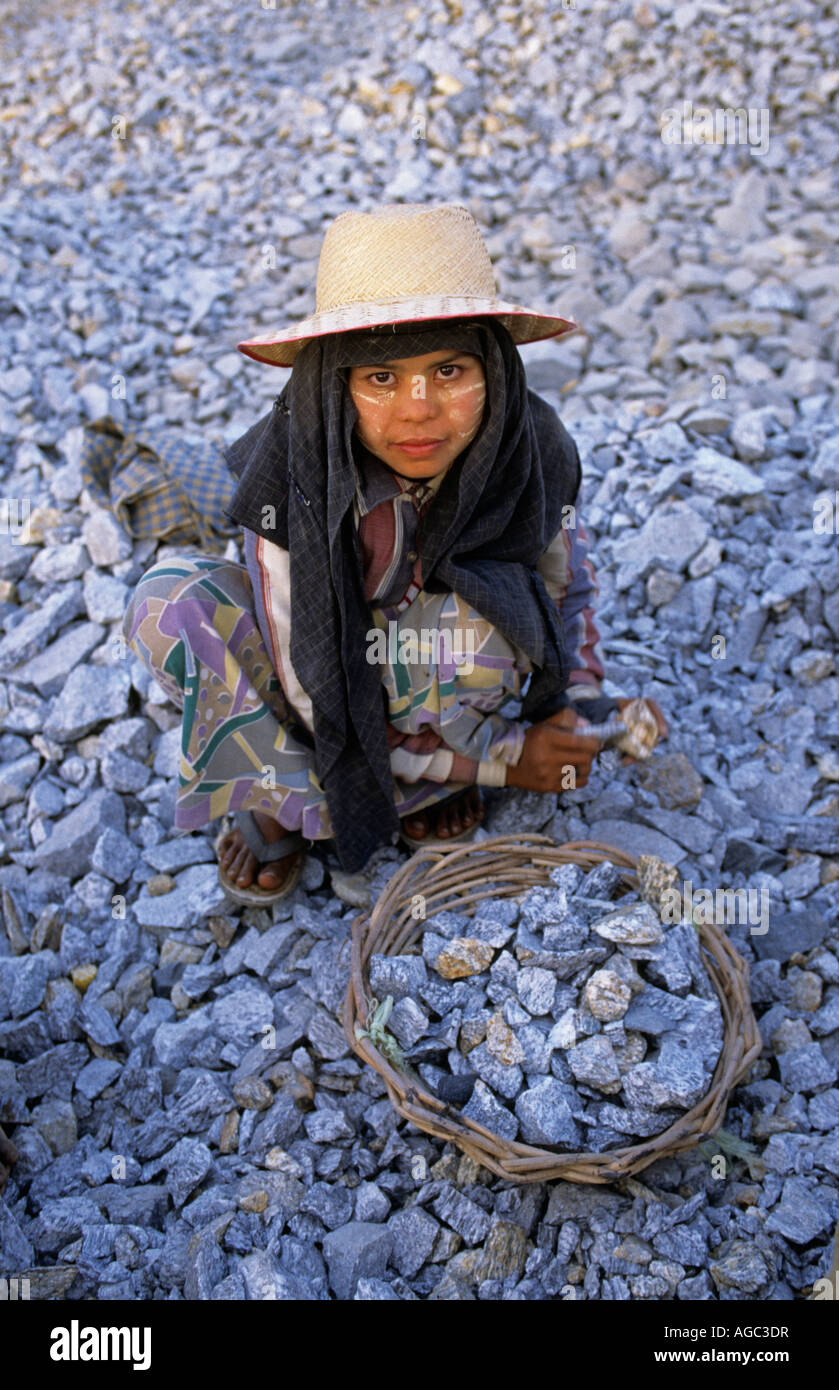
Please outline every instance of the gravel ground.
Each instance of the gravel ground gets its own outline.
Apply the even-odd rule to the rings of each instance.
[[[828,6],[796,0],[763,10],[701,3],[438,5],[335,3],[199,7],[156,3],[0,6],[4,35],[0,226],[0,418],[7,522],[0,538],[0,887],[0,1121],[20,1152],[0,1205],[3,1273],[30,1273],[32,1295],[86,1299],[795,1300],[830,1269],[839,1205],[839,690],[835,652],[839,626],[839,414],[836,401],[839,301],[835,19]],[[726,1131],[753,1146],[748,1158],[691,1151],[610,1188],[506,1183],[396,1118],[379,1077],[352,1056],[335,1017],[346,985],[347,885],[314,857],[296,894],[269,912],[233,910],[217,886],[211,834],[172,835],[179,714],[117,640],[129,590],[164,548],[131,540],[83,489],[78,457],[84,422],[103,416],[229,442],[263,414],[287,374],[245,360],[234,343],[308,312],[323,227],[345,207],[425,200],[464,201],[483,227],[505,296],[569,313],[586,332],[522,349],[531,385],[556,406],[580,447],[610,693],[657,698],[671,726],[663,756],[630,768],[605,752],[587,786],[556,799],[513,793],[492,798],[488,830],[546,830],[558,839],[597,838],[664,857],[694,886],[752,889],[769,914],[728,928],[747,960],[765,1050],[728,1108]],[[382,849],[366,875],[374,893],[405,855]],[[721,117],[715,144],[702,115],[744,106],[749,122]],[[32,506],[28,536],[11,522],[24,499]]]

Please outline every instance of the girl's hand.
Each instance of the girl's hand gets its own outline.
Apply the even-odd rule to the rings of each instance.
[[[568,769],[573,766],[575,773],[574,787],[586,786],[592,761],[602,746],[600,739],[575,733],[574,728],[587,722],[570,709],[566,708],[542,722],[533,725],[526,731],[523,750],[518,764],[507,766],[506,785],[542,793],[560,792],[569,789]]]

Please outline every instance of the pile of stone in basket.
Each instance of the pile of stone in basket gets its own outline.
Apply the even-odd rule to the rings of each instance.
[[[611,904],[622,870],[604,861],[586,872],[574,862],[552,868],[548,885],[532,887],[518,899],[497,897],[480,901],[473,917],[445,910],[425,921],[421,955],[370,955],[369,986],[378,1004],[389,996],[395,1001],[385,1025],[411,1067],[431,1092],[503,1139],[575,1152],[601,1153],[662,1132],[708,1091],[724,1040],[720,999],[703,964],[697,930],[688,920],[669,925],[634,892]]]

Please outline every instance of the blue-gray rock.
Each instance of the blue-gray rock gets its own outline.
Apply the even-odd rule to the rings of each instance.
[[[448,911],[440,911],[426,919],[423,935],[423,940],[427,932],[442,937],[446,940],[452,940],[457,937],[467,936],[471,934],[472,919],[465,914]],[[411,960],[412,956],[402,957]]]
[[[296,933],[297,929],[292,922],[282,922],[273,926],[250,941],[243,957],[243,963],[245,968],[264,978],[268,975],[275,964],[282,956],[291,937]]]
[[[487,924],[492,923],[502,928],[512,927],[518,919],[520,911],[519,903],[513,898],[496,898],[482,900],[477,905],[475,915],[472,921],[473,928],[483,927]],[[462,935],[467,933],[457,930],[452,935]]]
[[[41,1012],[37,1011],[25,1017],[0,1024],[0,1054],[27,1059],[36,1058],[50,1047],[51,1041],[44,1016]]]
[[[151,777],[151,769],[138,760],[116,750],[103,753],[100,760],[100,774],[103,784],[109,789],[117,792],[137,794],[147,786]]]
[[[634,997],[622,1021],[626,1029],[657,1035],[675,1029],[688,1014],[688,1005],[686,1001],[648,984],[642,992]]]
[[[26,1270],[33,1265],[35,1259],[33,1246],[17,1219],[5,1201],[0,1201],[0,1247],[3,1272],[7,1275]]]
[[[246,1293],[244,1281],[239,1271],[235,1271],[221,1280],[212,1288],[210,1298],[214,1301],[225,1301],[240,1302],[246,1300]]]
[[[197,1077],[187,1092],[166,1111],[158,1110],[152,1112],[134,1132],[131,1152],[140,1160],[157,1157],[185,1134],[205,1133],[214,1117],[233,1108],[233,1099],[214,1076],[205,1074]],[[278,1097],[278,1101],[288,1097]]]
[[[428,979],[426,965],[422,957],[410,955],[392,956],[374,954],[370,957],[369,968],[370,987],[375,997],[381,1001],[390,994],[396,1003],[403,998],[416,995]]]
[[[554,1049],[549,1032],[545,1032],[538,1024],[531,1023],[515,1028],[515,1035],[524,1052],[523,1070],[528,1074],[538,1073],[547,1074],[550,1070],[551,1055]]]
[[[618,588],[628,588],[639,579],[644,579],[655,566],[678,572],[685,568],[692,557],[704,544],[710,532],[709,525],[688,502],[680,501],[672,504],[666,509],[658,508],[645,522],[639,531],[628,526],[613,543],[613,555],[620,567]]]
[[[806,908],[799,912],[786,912],[774,906],[770,909],[767,932],[760,934],[751,933],[748,940],[759,960],[774,959],[784,962],[797,952],[806,952],[824,941],[829,929],[825,914],[813,908]]]
[[[835,1177],[839,1177],[839,1136],[834,1135],[814,1145],[814,1157],[816,1166],[830,1173]]]
[[[103,1058],[93,1058],[81,1071],[76,1079],[76,1090],[92,1102],[109,1086],[113,1084],[122,1069],[121,1064],[115,1060]]]
[[[105,1047],[113,1046],[121,1042],[121,1038],[119,1032],[110,1013],[100,1003],[86,997],[82,1003],[79,1017],[80,1025],[89,1038],[98,1045]]]
[[[34,752],[8,763],[0,769],[0,808],[4,808],[23,798],[39,770],[41,761],[40,756]],[[56,810],[60,810],[63,805],[63,795],[55,789],[58,796],[58,804]]]
[[[94,623],[107,624],[122,619],[127,604],[129,592],[127,585],[114,576],[89,569],[84,576],[83,583],[84,600],[88,616]]]
[[[686,856],[687,851],[673,839],[652,828],[627,820],[606,818],[595,821],[589,828],[590,838],[604,841],[637,856],[641,854],[657,855],[673,865],[678,865]]]
[[[93,848],[93,852],[90,856],[90,866],[113,883],[123,883],[131,877],[140,856],[139,848],[128,837],[108,827],[100,836]]]
[[[163,1156],[162,1162],[167,1171],[166,1186],[176,1207],[181,1207],[188,1197],[203,1180],[212,1167],[212,1154],[208,1146],[201,1140],[188,1138],[180,1139],[170,1151]]]
[[[214,1287],[225,1277],[227,1270],[227,1260],[219,1245],[233,1218],[233,1211],[226,1211],[211,1218],[190,1236],[183,1257],[183,1275],[184,1297],[191,1300],[206,1300],[210,1298]]]
[[[193,835],[169,839],[145,849],[142,854],[142,859],[151,867],[160,872],[174,873],[183,868],[199,863],[212,863],[215,857],[212,845],[207,838]]]
[[[514,1098],[521,1089],[524,1079],[521,1068],[516,1064],[506,1064],[498,1060],[489,1050],[485,1042],[482,1042],[468,1053],[468,1065],[470,1070],[474,1069],[491,1090],[510,1100]]]
[[[210,1009],[210,1015],[215,1031],[227,1042],[236,1042],[243,1046],[251,1046],[265,1036],[265,1030],[274,1024],[274,1007],[269,992],[249,982],[214,1002]]]
[[[282,1270],[286,1273],[303,1280],[322,1299],[328,1299],[328,1280],[326,1266],[320,1251],[310,1243],[290,1234],[282,1237],[279,1244],[279,1259]],[[271,1210],[275,1210],[276,1204],[274,1191],[270,1193],[272,1199]],[[283,1210],[289,1209],[284,1205]]]
[[[180,982],[181,990],[192,999],[197,1000],[222,981],[224,977],[224,970],[222,961],[216,961],[206,965],[192,964],[185,966]]]
[[[835,1062],[829,1062],[820,1045],[814,1042],[780,1054],[777,1060],[782,1082],[786,1089],[793,1091],[814,1091],[820,1087],[834,1085],[839,1075],[839,1068]]]
[[[273,1147],[286,1148],[302,1127],[303,1116],[290,1095],[278,1094],[270,1109],[263,1113],[263,1117],[254,1130],[247,1152],[256,1160],[260,1160]]]
[[[106,720],[119,718],[127,712],[131,682],[129,672],[122,666],[96,667],[86,665],[75,667],[67,678],[44,725],[44,735],[61,743],[71,742],[81,737]]]
[[[455,1188],[451,1183],[443,1181],[430,1203],[432,1211],[443,1222],[460,1235],[466,1245],[473,1246],[481,1243],[489,1232],[492,1223],[488,1214],[467,1196]]]
[[[696,936],[693,926],[678,924],[666,932],[664,942],[659,946],[651,948],[645,958],[645,976],[672,993],[683,994],[691,987],[693,977],[691,963],[686,954],[684,947],[686,931],[696,941]]]
[[[55,1155],[67,1154],[76,1145],[78,1137],[78,1126],[75,1113],[69,1101],[53,1098],[49,1098],[35,1107],[31,1114],[31,1123],[46,1140]]]
[[[808,1108],[808,1116],[810,1125],[816,1130],[832,1132],[839,1129],[839,1090],[832,1089],[817,1094],[810,1100]]]
[[[356,1220],[377,1223],[385,1222],[391,1210],[390,1198],[373,1181],[361,1183],[355,1190],[355,1196],[354,1215]]]
[[[565,1054],[568,1064],[578,1081],[609,1094],[615,1093],[620,1087],[621,1076],[616,1055],[608,1037],[601,1033],[587,1038],[567,1050]]]
[[[598,1110],[598,1120],[604,1125],[623,1134],[644,1138],[659,1134],[679,1117],[679,1111],[658,1110],[654,1111],[638,1108],[626,1109],[612,1103],[603,1103]]]
[[[366,1222],[352,1221],[329,1232],[323,1242],[323,1253],[327,1264],[330,1287],[340,1301],[352,1299],[360,1278],[382,1278],[392,1249],[392,1238],[388,1227]]]
[[[353,1138],[355,1131],[342,1110],[338,1109],[320,1109],[308,1113],[304,1118],[304,1126],[307,1136],[312,1142],[332,1144]]]
[[[473,1120],[507,1140],[513,1140],[517,1137],[519,1126],[516,1116],[500,1103],[491,1090],[482,1080],[477,1079],[468,1102],[462,1110],[463,1116]]]
[[[392,1286],[382,1279],[362,1277],[358,1279],[352,1301],[402,1301],[399,1295]]]
[[[5,674],[43,649],[52,636],[83,611],[82,585],[77,579],[39,601],[34,610],[28,614],[0,640],[0,672]]]
[[[157,896],[150,896],[144,888],[132,905],[133,914],[140,925],[153,929],[182,929],[196,924],[204,917],[225,911],[230,903],[218,881],[217,866],[208,863],[190,866],[177,876],[175,887],[171,892]]]
[[[333,1185],[325,1182],[315,1182],[304,1195],[300,1208],[302,1212],[317,1216],[330,1231],[343,1226],[350,1221],[353,1213],[353,1199],[348,1189],[340,1184]]]
[[[738,461],[709,446],[702,446],[695,452],[690,462],[690,471],[694,488],[717,501],[726,498],[739,498],[758,495],[766,490],[766,482],[761,476]]]
[[[120,1181],[88,1189],[90,1198],[100,1210],[106,1213],[109,1220],[119,1224],[129,1223],[144,1227],[159,1228],[166,1214],[169,1204],[168,1194],[163,1187],[150,1183],[139,1186],[127,1186]]]
[[[318,1299],[318,1294],[308,1280],[285,1271],[278,1261],[266,1250],[257,1250],[240,1260],[238,1270],[243,1280],[247,1299],[263,1301],[312,1301]]]
[[[624,1094],[629,1107],[650,1110],[672,1107],[688,1109],[706,1093],[710,1084],[710,1074],[686,1041],[682,1047],[677,1041],[669,1040],[671,1045],[666,1048],[663,1043],[659,1059],[655,1062],[642,1062],[629,1070],[623,1078]]]
[[[438,1221],[421,1207],[415,1206],[394,1213],[386,1224],[392,1241],[391,1262],[403,1278],[411,1279],[430,1258],[440,1227]]]
[[[17,1124],[26,1123],[29,1117],[26,1094],[16,1079],[17,1066],[10,1060],[0,1059],[0,1124]]]
[[[138,1182],[141,1176],[141,1166],[134,1158],[106,1149],[92,1153],[81,1165],[79,1172],[86,1183],[91,1186],[100,1186],[112,1180],[121,1180],[132,1185]]]
[[[405,997],[396,1003],[388,1019],[387,1028],[396,1038],[402,1047],[408,1049],[414,1046],[429,1028],[429,1018],[419,1007],[413,999]]]
[[[68,979],[57,979],[52,984],[47,996],[45,1007],[50,1034],[54,1042],[58,1043],[76,1040],[80,1034],[80,1023],[81,996]]]
[[[67,1042],[41,1050],[40,1054],[17,1069],[17,1081],[28,1097],[32,1099],[48,1093],[69,1097],[75,1077],[89,1058],[89,1050],[83,1043]]]
[[[94,622],[83,622],[74,625],[62,633],[47,648],[16,667],[8,673],[8,679],[13,683],[33,686],[42,696],[49,697],[58,694],[71,671],[87,658],[90,653],[101,643],[105,635],[105,628]]]
[[[515,987],[520,1000],[529,1013],[536,1016],[547,1015],[552,1011],[556,992],[556,979],[553,973],[535,966],[525,966],[517,972]]]
[[[836,1190],[813,1182],[811,1178],[791,1177],[784,1182],[781,1200],[773,1209],[765,1222],[766,1232],[777,1232],[796,1245],[807,1245],[833,1226],[835,1218],[833,1207],[836,1199]]]
[[[159,1025],[154,1033],[153,1044],[154,1055],[159,1063],[179,1070],[188,1065],[197,1046],[213,1032],[213,1021],[209,1012],[205,1008],[189,1012],[184,1019],[174,1022],[165,1022]]]
[[[9,957],[0,962],[0,975],[4,976],[9,990],[9,1012],[13,1018],[18,1019],[38,1008],[44,998],[47,982],[61,974],[62,970],[60,959],[53,951],[45,950],[32,955]]]
[[[828,996],[809,1022],[810,1031],[818,1037],[823,1037],[839,1030],[839,990],[833,990]]]
[[[125,810],[122,800],[116,793],[100,788],[88,795],[54,825],[48,837],[34,852],[35,865],[77,879],[89,866],[89,857],[102,832],[108,828],[125,833]]]
[[[40,1212],[28,1228],[27,1233],[36,1251],[55,1253],[71,1241],[77,1239],[88,1225],[102,1224],[104,1218],[92,1198],[75,1195],[47,1200],[42,1204]]]
[[[701,1268],[706,1264],[708,1249],[707,1235],[688,1224],[683,1224],[671,1229],[662,1231],[652,1237],[652,1243],[657,1253],[665,1259],[675,1261],[687,1267]]]
[[[730,1242],[724,1242],[710,1266],[710,1273],[718,1289],[727,1290],[731,1289],[746,1294],[755,1294],[769,1282],[771,1274],[764,1256],[752,1241],[735,1239]]]
[[[521,1136],[524,1143],[533,1144],[567,1145],[573,1148],[579,1147],[582,1135],[572,1113],[568,1085],[550,1076],[523,1093],[516,1102],[515,1109],[521,1125]]]

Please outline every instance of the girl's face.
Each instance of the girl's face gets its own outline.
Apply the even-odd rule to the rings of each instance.
[[[350,368],[348,388],[359,415],[355,429],[362,443],[392,470],[412,479],[429,479],[445,472],[477,435],[482,420],[486,391],[485,376],[481,360],[472,354],[443,349],[429,354],[395,360],[376,366]]]

